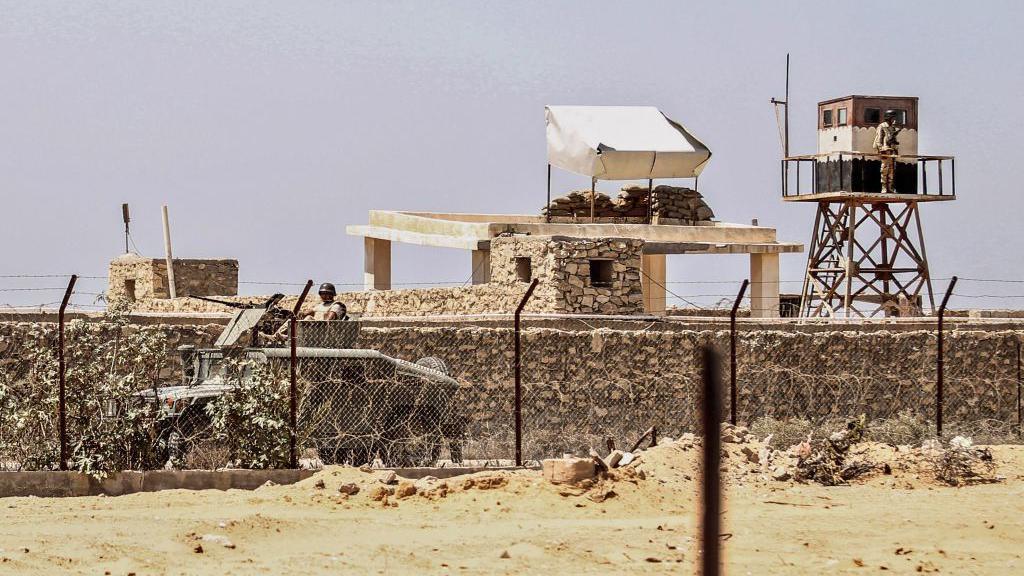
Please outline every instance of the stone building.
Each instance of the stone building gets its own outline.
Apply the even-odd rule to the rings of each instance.
[[[490,262],[490,283],[497,286],[540,280],[534,296],[537,308],[555,313],[614,314],[643,314],[643,293],[640,286],[642,241],[628,238],[576,238],[561,236],[511,236],[495,238],[491,243]]]
[[[148,258],[135,254],[124,254],[111,261],[108,276],[107,298],[109,302],[128,300],[164,299],[170,297],[168,272],[166,260],[161,258]],[[238,294],[238,261],[233,259],[173,259],[176,294],[180,296],[190,295],[199,296],[233,296]]]

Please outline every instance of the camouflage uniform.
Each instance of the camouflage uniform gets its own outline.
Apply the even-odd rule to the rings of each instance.
[[[877,152],[884,156],[881,160],[881,187],[883,193],[894,193],[895,158],[899,154],[897,136],[901,129],[887,119],[878,126],[873,146]]]

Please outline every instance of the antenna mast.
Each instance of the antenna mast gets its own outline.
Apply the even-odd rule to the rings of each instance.
[[[125,230],[125,254],[129,253],[129,237],[130,233],[129,226],[130,219],[129,210],[129,205],[126,203],[122,203],[122,211],[123,219]]]
[[[771,98],[771,103],[776,106],[780,105],[784,106],[784,130],[783,141],[784,157],[789,158],[789,106],[790,92],[789,88],[790,82],[790,54],[787,52],[786,59],[785,100],[779,100],[775,98]]]

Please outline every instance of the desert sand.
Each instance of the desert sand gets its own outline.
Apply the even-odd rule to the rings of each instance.
[[[484,472],[442,481],[419,481],[420,493],[398,498],[412,483],[402,482],[386,499],[380,472],[332,466],[293,486],[265,486],[255,491],[172,491],[113,497],[0,499],[0,574],[575,574],[694,573],[698,554],[697,529],[699,449],[674,443],[643,452],[640,462],[585,488],[552,485],[537,471]],[[992,446],[1000,482],[954,487],[936,482],[923,467],[899,465],[895,447],[873,446],[875,457],[893,457],[892,474],[872,474],[847,486],[828,487],[773,479],[765,467],[747,461],[732,447],[723,467],[727,490],[723,540],[726,574],[858,574],[875,573],[1024,574],[1024,446]]]

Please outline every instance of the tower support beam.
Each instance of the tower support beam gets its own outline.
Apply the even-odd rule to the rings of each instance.
[[[813,317],[848,317],[907,316],[921,315],[926,306],[934,312],[934,302],[917,201],[873,201],[860,199],[848,199],[841,201],[819,201],[808,258],[801,302],[801,315]]]

